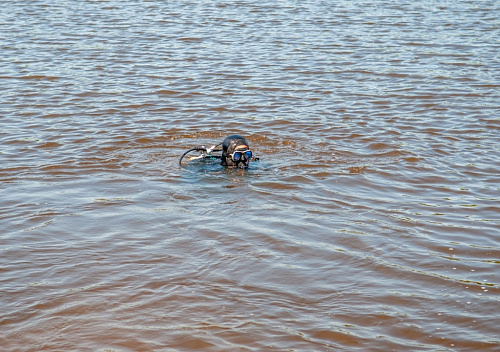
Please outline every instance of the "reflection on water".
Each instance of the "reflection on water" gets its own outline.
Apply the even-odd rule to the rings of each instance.
[[[499,4],[494,1],[469,2],[267,1],[136,2],[137,1],[4,1],[0,16],[2,63],[0,70],[0,227],[0,318],[2,346],[9,351],[97,350],[102,351],[333,351],[497,351],[500,339],[496,322],[500,307],[499,187],[498,183],[499,147]],[[245,136],[260,159],[247,170],[225,170],[216,162],[177,167],[180,154],[195,146],[218,144],[233,132]]]

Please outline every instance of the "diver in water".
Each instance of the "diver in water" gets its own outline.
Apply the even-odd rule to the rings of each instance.
[[[196,147],[189,150],[182,155],[179,161],[179,166],[183,167],[182,162],[183,158],[189,153],[195,151],[200,151],[201,153],[199,156],[189,157],[189,160],[194,160],[221,159],[220,164],[228,168],[234,168],[245,169],[249,167],[250,161],[260,160],[252,155],[253,154],[246,139],[238,135],[232,135],[225,138],[223,142],[209,148],[201,147]],[[217,148],[222,145],[222,149],[217,149]],[[221,152],[223,153],[220,155],[215,153]]]
[[[253,158],[253,154],[248,145],[246,139],[238,135],[232,135],[226,138],[225,138],[222,144],[222,148],[221,165],[231,168],[248,168],[250,162]]]

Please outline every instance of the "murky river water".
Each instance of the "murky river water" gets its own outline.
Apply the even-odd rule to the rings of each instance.
[[[354,1],[239,1],[26,0],[2,1],[0,15],[0,343],[6,351],[500,351],[500,2],[492,0]],[[179,156],[193,146],[217,144],[233,132],[246,136],[259,159],[248,171],[228,171],[213,163],[177,167]]]

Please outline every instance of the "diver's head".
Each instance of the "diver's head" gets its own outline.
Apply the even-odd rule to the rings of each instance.
[[[222,150],[221,165],[231,168],[248,168],[249,163],[252,158],[252,153],[249,148],[248,142],[242,137],[238,135],[233,135],[226,137],[222,144]]]

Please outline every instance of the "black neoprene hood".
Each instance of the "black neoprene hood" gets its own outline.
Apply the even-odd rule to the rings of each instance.
[[[244,138],[239,135],[230,135],[223,140],[222,147],[222,152],[221,165],[226,166],[232,168],[244,168],[248,167],[249,160],[234,162],[231,157],[231,154],[235,152],[236,147],[241,146],[246,146],[248,149],[249,147],[248,143],[245,138]]]

